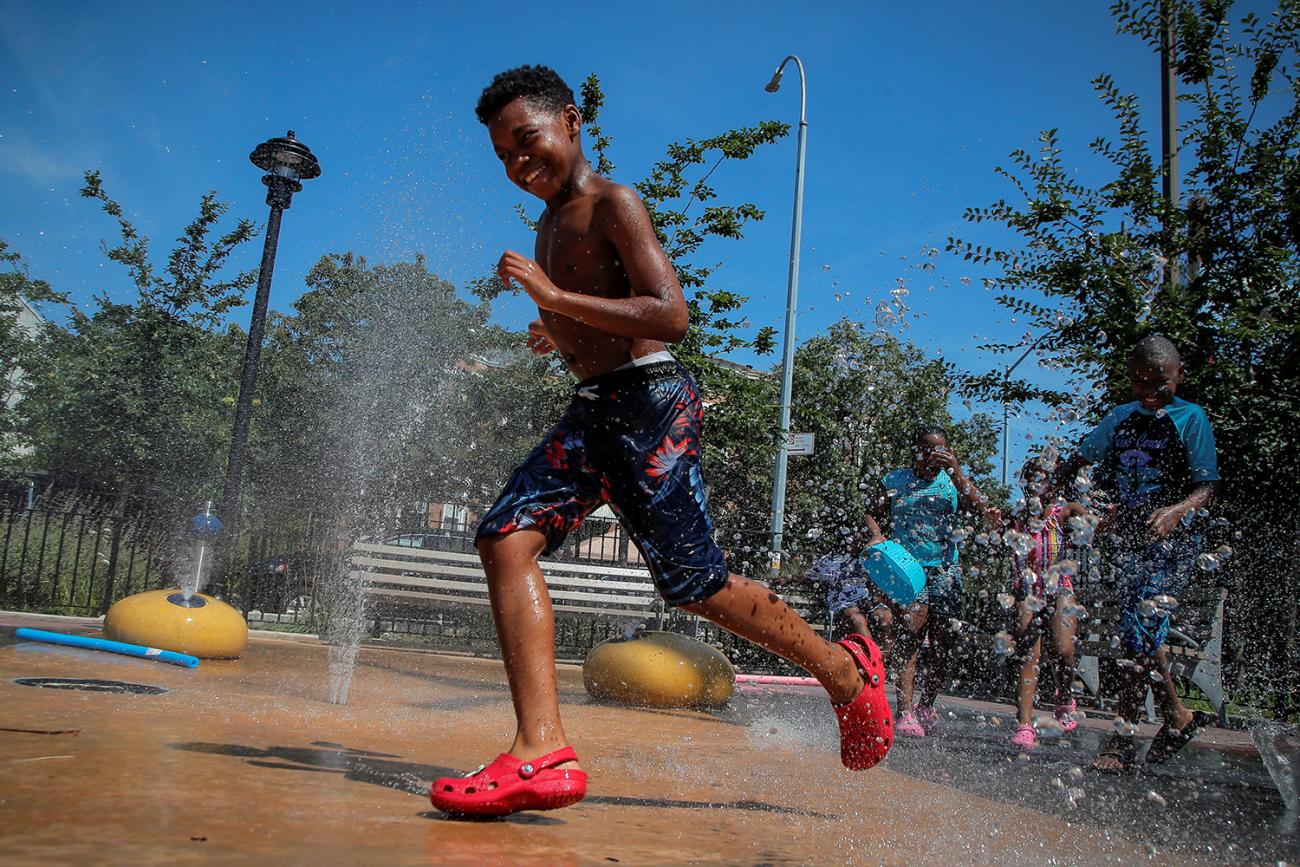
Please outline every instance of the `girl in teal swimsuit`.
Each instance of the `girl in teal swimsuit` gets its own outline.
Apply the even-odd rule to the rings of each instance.
[[[904,610],[890,612],[901,619],[905,628],[899,630],[898,646],[906,661],[899,675],[895,734],[923,738],[939,719],[934,704],[939,689],[946,681],[950,656],[957,637],[962,607],[962,579],[955,536],[959,506],[980,515],[990,531],[1001,526],[1001,512],[990,504],[965,474],[949,445],[946,430],[936,426],[922,426],[913,433],[913,466],[892,471],[883,478],[883,490],[869,509],[879,520],[888,516],[892,524],[891,537],[905,547],[925,568],[928,583],[919,597]],[[926,675],[915,711],[913,707],[913,691],[920,650],[928,638],[925,666]],[[883,621],[884,611],[872,615]]]

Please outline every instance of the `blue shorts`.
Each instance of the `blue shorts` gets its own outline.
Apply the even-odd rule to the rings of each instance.
[[[1114,570],[1120,613],[1119,637],[1125,649],[1138,655],[1151,656],[1165,643],[1170,625],[1170,616],[1192,573],[1200,548],[1200,536],[1183,533],[1177,533],[1169,538],[1146,545],[1117,543],[1110,547],[1109,556]]]
[[[714,541],[702,477],[700,434],[703,412],[695,383],[685,368],[673,360],[609,372],[580,383],[561,420],[514,472],[477,530],[477,539],[533,528],[546,536],[546,554],[553,553],[593,510],[608,502],[645,559],[660,594],[670,605],[681,606],[707,599],[727,584],[729,572],[722,553]]]
[[[925,565],[926,586],[913,602],[928,605],[930,614],[951,618],[960,618],[963,610],[963,584],[961,568],[958,564]]]

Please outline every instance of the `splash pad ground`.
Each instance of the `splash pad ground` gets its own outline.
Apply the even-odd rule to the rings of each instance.
[[[1121,779],[1070,773],[1087,765],[1108,723],[1092,719],[1067,742],[1048,743],[1025,762],[1006,752],[1008,708],[948,700],[944,737],[899,744],[879,769],[854,775],[839,768],[831,710],[821,696],[791,691],[743,691],[721,712],[641,710],[591,703],[577,666],[562,666],[560,683],[568,730],[594,779],[589,799],[570,809],[488,822],[453,821],[430,809],[426,793],[430,778],[478,765],[500,749],[513,717],[500,662],[427,652],[362,648],[348,706],[329,705],[327,648],[313,641],[253,637],[243,660],[211,661],[192,671],[126,657],[0,639],[0,863],[107,863],[518,864],[1038,863],[1235,862],[1295,861],[1297,831],[1281,827],[1283,806],[1244,733],[1215,731],[1159,771]],[[126,681],[170,690],[151,694],[35,688],[14,681],[41,677]],[[27,626],[94,633],[98,623],[0,614],[0,627]]]

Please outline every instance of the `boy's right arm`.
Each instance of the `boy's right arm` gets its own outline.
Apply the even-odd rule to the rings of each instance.
[[[597,229],[615,248],[619,262],[628,279],[629,296],[610,298],[564,290],[556,286],[535,261],[513,251],[507,251],[499,260],[497,272],[502,281],[519,283],[539,307],[617,336],[676,343],[685,336],[689,323],[689,312],[674,268],[659,244],[647,211],[634,190],[620,185],[613,185],[595,206],[595,222]]]
[[[886,519],[890,511],[890,495],[883,480],[878,485],[872,496],[866,501],[866,511],[875,524],[876,533],[880,529],[878,521]]]

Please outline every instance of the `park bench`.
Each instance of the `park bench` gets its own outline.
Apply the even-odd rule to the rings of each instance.
[[[360,583],[366,596],[375,603],[373,615],[376,631],[388,631],[399,617],[414,618],[413,610],[436,611],[440,608],[486,610],[490,605],[485,573],[476,554],[364,542],[355,543],[350,551],[351,577]],[[597,618],[632,624],[643,622],[656,628],[667,628],[669,613],[645,568],[590,562],[577,562],[546,559],[540,561],[554,609],[558,616]],[[815,595],[786,592],[781,595],[802,616],[814,622],[825,609]],[[700,636],[696,617],[674,627]],[[822,624],[813,622],[814,629],[825,630]]]
[[[487,580],[477,554],[363,542],[357,542],[351,549],[351,576],[361,582],[365,595],[376,602],[433,607],[441,606],[489,608]],[[567,562],[545,559],[541,563],[555,611],[573,615],[602,616],[628,620],[662,619],[666,612],[647,569],[594,563]]]

